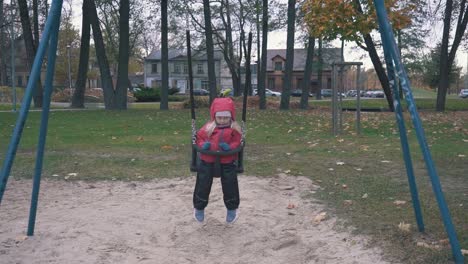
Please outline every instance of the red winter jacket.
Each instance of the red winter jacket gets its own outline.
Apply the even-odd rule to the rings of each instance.
[[[219,147],[219,143],[223,142],[229,144],[230,148],[234,149],[240,146],[241,140],[241,133],[239,127],[235,122],[235,105],[231,98],[216,98],[213,102],[210,109],[211,120],[202,127],[197,133],[197,145],[201,148],[206,141],[211,142],[210,150],[214,151],[223,150]],[[215,113],[221,111],[230,111],[232,120],[231,122],[231,126],[225,127],[217,127],[215,121]],[[225,164],[231,163],[238,158],[237,152],[236,154],[225,156],[220,156],[220,163]],[[216,159],[216,156],[204,154],[201,154],[201,159],[206,162],[210,163],[214,163]]]

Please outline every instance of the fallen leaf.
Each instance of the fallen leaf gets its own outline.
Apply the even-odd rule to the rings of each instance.
[[[287,174],[291,172],[291,170],[285,170],[285,171],[283,172]]]
[[[297,207],[295,204],[291,203],[289,203],[287,207],[287,209],[293,209]]]
[[[381,163],[390,163],[391,161],[386,160],[382,160]]]
[[[338,165],[340,165],[340,166],[345,164],[346,163],[340,161],[335,163]]]
[[[449,243],[449,239],[441,239],[443,240],[439,240],[439,243],[442,245],[448,245]]]
[[[164,150],[169,150],[173,149],[173,147],[169,145],[165,145],[160,148]]]
[[[73,177],[77,176],[77,173],[68,173],[68,176],[72,176]]]
[[[362,171],[362,169],[360,168],[355,168],[356,171]]]
[[[398,226],[398,228],[402,231],[406,232],[410,232],[411,224],[407,224],[404,222],[400,222]]]
[[[315,221],[313,222],[317,224],[319,223],[326,219],[327,215],[327,213],[325,212],[323,212],[321,213],[316,216],[315,217],[313,221]]]
[[[330,171],[334,171],[334,169],[332,168],[327,169]]]
[[[15,240],[16,244],[20,243],[28,239],[28,236],[21,235],[23,236],[19,236],[15,238]]]
[[[353,204],[353,201],[351,200],[344,200],[343,203],[344,205],[349,206]]]
[[[408,202],[400,200],[397,200],[393,202],[394,204],[398,206],[400,205],[404,205]]]
[[[466,157],[466,156],[462,154],[458,154],[458,157]]]
[[[345,184],[343,184],[342,187],[343,189],[347,189],[349,187]]]
[[[368,198],[368,194],[366,193],[361,197],[364,199]]]
[[[139,136],[137,139],[137,141],[144,141],[144,140],[143,136]]]
[[[417,242],[417,246],[418,246],[430,249],[439,249],[442,247],[439,245],[431,245],[427,243],[423,242]]]
[[[114,136],[113,135],[112,140],[116,140],[118,138]]]

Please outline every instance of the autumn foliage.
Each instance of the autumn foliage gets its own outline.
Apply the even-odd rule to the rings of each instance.
[[[319,37],[323,37],[329,40],[339,38],[351,41],[360,39],[363,34],[367,34],[378,27],[374,4],[373,1],[345,0],[306,0],[302,8],[305,15],[305,21],[309,32],[312,36]],[[412,17],[418,5],[418,1],[388,0],[384,2],[388,11],[390,21],[393,25],[394,29],[400,29],[410,26]]]

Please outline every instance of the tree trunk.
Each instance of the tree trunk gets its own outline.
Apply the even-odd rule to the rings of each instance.
[[[252,33],[250,32],[248,36],[248,41],[246,53],[245,68],[246,77],[245,78],[245,86],[244,92],[248,91],[246,92],[249,94],[251,94],[251,89],[252,91],[251,84],[251,69],[250,65],[251,63],[250,59],[251,55],[252,37]]]
[[[226,42],[225,49],[223,54],[226,62],[230,71],[233,85],[233,90],[235,95],[238,95],[240,90],[241,84],[237,61],[234,55],[234,50],[232,38],[232,27],[230,13],[230,5],[228,0],[226,0],[226,20],[223,20],[224,25],[226,29],[225,28],[226,36]]]
[[[366,34],[365,36],[364,34],[364,40],[370,57],[379,80],[385,94],[388,106],[391,111],[394,111],[393,100],[392,94],[387,75],[386,74],[381,61],[376,51],[375,46],[371,37],[370,34]]]
[[[268,0],[263,0],[262,9],[262,45],[261,62],[260,73],[258,73],[260,76],[257,91],[260,98],[259,105],[260,110],[266,110],[266,99],[265,95],[266,79],[267,52],[268,34]]]
[[[318,82],[318,87],[316,93],[316,98],[317,100],[321,100],[322,96],[321,95],[322,86],[323,68],[323,58],[322,54],[323,52],[322,37],[320,37],[319,40],[318,59],[318,70],[317,74]]]
[[[295,0],[288,0],[287,38],[286,58],[285,73],[283,88],[281,96],[280,109],[283,110],[289,110],[290,95],[290,91],[292,84],[293,65],[294,59],[294,35],[295,27],[294,29],[295,23]]]
[[[370,34],[365,34],[364,39],[367,49],[375,70],[380,82],[386,97],[387,103],[391,111],[394,111],[392,92],[389,83],[388,78],[386,74],[381,61],[376,51],[374,43]],[[354,0],[355,6],[358,12],[363,13],[362,7],[359,0]]]
[[[257,43],[257,59],[256,63],[257,75],[257,92],[258,90],[258,85],[260,81],[260,53],[261,48],[260,33],[260,5],[259,0],[256,0],[256,23]]]
[[[29,16],[27,2],[26,0],[18,0],[18,4],[20,13],[21,25],[22,23],[23,36],[25,43],[28,65],[28,69],[31,70],[34,60],[36,52],[36,48],[33,41],[33,38]],[[43,99],[43,91],[40,79],[40,76],[36,85],[36,89],[34,89],[34,97],[33,95],[34,106],[37,108],[41,108]]]
[[[90,30],[90,25],[89,16],[84,15],[82,18],[82,30],[80,48],[80,52],[78,73],[71,105],[72,108],[84,108],[84,98],[86,87],[87,73],[88,69],[89,57]],[[82,8],[83,14],[88,14],[89,0],[84,0]]]
[[[89,0],[89,17],[92,28],[95,45],[97,58],[100,70],[101,78],[101,83],[104,95],[104,103],[106,109],[111,109],[114,94],[114,90],[109,65],[106,54],[102,34],[100,27],[95,4],[94,0]]]
[[[211,15],[210,4],[210,0],[203,0],[204,9],[205,31],[207,51],[208,69],[209,90],[210,94],[209,98],[211,104],[217,94],[216,87],[216,78],[214,64],[214,50],[212,36]]]
[[[447,0],[444,19],[444,25],[441,50],[440,67],[440,79],[437,94],[436,111],[445,111],[445,106],[446,94],[449,89],[450,84],[449,77],[458,47],[464,35],[466,35],[466,29],[468,22],[468,15],[467,0],[462,0],[460,3],[460,10],[458,15],[457,26],[455,30],[455,36],[449,53],[449,44],[450,22],[453,10],[453,0]]]
[[[38,19],[39,21],[38,15],[39,17],[38,6],[38,0],[33,0],[33,25],[34,43],[36,48],[39,47],[39,24]]]
[[[7,41],[6,37],[5,36],[5,31],[4,20],[5,22],[4,15],[4,6],[3,0],[0,0],[0,49],[1,51],[5,51],[5,41]],[[4,85],[5,87],[7,84],[6,79],[6,52],[0,52],[0,86]]]
[[[120,7],[119,12],[120,16],[119,21],[119,45],[118,68],[118,72],[116,89],[114,97],[113,108],[116,109],[123,110],[127,109],[127,100],[128,78],[128,73],[129,53],[130,55],[129,46],[129,12],[130,8],[129,4],[129,0],[120,0]]]
[[[168,26],[167,7],[168,3],[167,0],[162,0],[161,3],[161,48],[162,78],[161,96],[160,109],[163,110],[168,110],[168,102],[169,78],[168,45]]]
[[[307,109],[308,107],[310,81],[312,73],[313,60],[315,44],[315,38],[311,36],[309,36],[308,40],[307,55],[305,68],[303,80],[302,85],[302,93],[300,105],[301,109]]]

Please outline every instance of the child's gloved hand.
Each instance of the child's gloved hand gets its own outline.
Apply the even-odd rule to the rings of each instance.
[[[228,144],[224,142],[223,142],[219,144],[219,146],[222,150],[227,151],[229,151],[231,149],[229,145],[230,144]]]
[[[208,150],[210,148],[211,144],[211,143],[207,141],[208,142],[204,142],[202,146],[203,151],[204,150]]]

